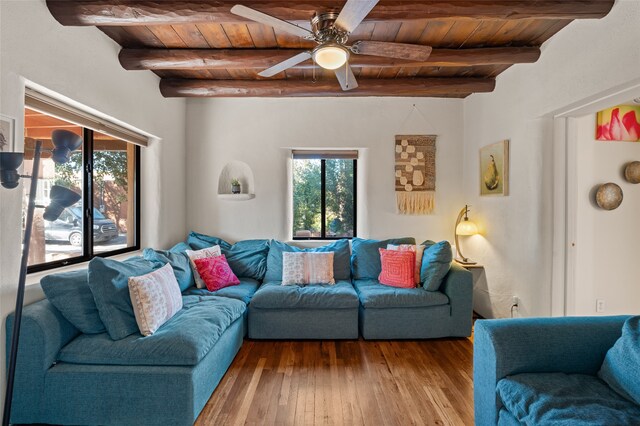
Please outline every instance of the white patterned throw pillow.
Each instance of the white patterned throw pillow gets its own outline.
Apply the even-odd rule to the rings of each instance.
[[[334,252],[283,252],[283,262],[282,285],[307,284],[335,284],[333,266]]]
[[[185,251],[190,261],[190,263],[194,276],[195,283],[197,288],[201,289],[206,288],[206,284],[200,275],[194,262],[196,259],[200,259],[221,256],[221,250],[219,245],[214,245],[214,246],[195,251],[189,250]]]
[[[421,271],[423,254],[425,249],[424,245],[403,244],[399,245],[387,244],[387,250],[412,251],[416,253],[415,274],[415,284],[419,286],[421,283]]]
[[[183,307],[180,289],[171,265],[168,263],[163,267],[145,275],[136,277],[130,277],[128,281],[129,292],[137,324],[141,334],[147,336],[152,334]]]

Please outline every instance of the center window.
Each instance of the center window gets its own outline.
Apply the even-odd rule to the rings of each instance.
[[[357,151],[303,151],[293,150],[293,238],[298,240],[303,239],[330,239],[351,238],[356,236],[357,162]]]

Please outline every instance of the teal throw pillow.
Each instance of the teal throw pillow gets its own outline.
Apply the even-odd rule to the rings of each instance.
[[[221,251],[225,256],[229,265],[236,276],[240,278],[251,278],[260,281],[264,279],[267,268],[267,256],[269,252],[269,240],[264,239],[248,240],[239,241],[233,245],[222,239],[194,232],[191,232],[188,237],[187,242],[191,249],[198,250],[216,245],[220,246]]]
[[[154,263],[156,267],[162,267],[167,263],[171,264],[175,276],[180,288],[181,292],[184,291],[195,284],[194,280],[193,271],[190,264],[189,259],[185,251],[191,248],[185,243],[180,243],[167,251],[155,250],[149,247],[143,251],[143,257],[147,260]]]
[[[128,286],[129,277],[144,275],[158,268],[156,264],[140,257],[130,258],[123,262],[104,258],[96,257],[89,262],[88,275],[88,283],[92,293],[102,321],[111,339],[118,340],[139,331],[130,298]]]
[[[267,269],[265,277],[265,282],[282,281],[283,257],[282,252],[334,252],[334,256],[333,263],[335,280],[351,280],[349,240],[341,239],[320,247],[306,248],[305,249],[293,246],[277,240],[271,240],[267,260]]]
[[[222,251],[223,250],[231,248],[231,244],[224,240],[217,237],[210,236],[191,231],[188,236],[187,240],[187,244],[191,247],[192,250],[199,250],[217,245],[219,245]]]
[[[396,245],[407,244],[416,244],[415,238],[411,237],[398,238],[383,240],[378,240],[355,238],[352,239],[351,269],[354,279],[362,280],[369,279],[377,280],[382,268],[379,249],[386,249],[388,244]]]
[[[633,402],[640,405],[640,316],[634,316],[625,321],[622,330],[622,335],[607,353],[598,375],[604,381],[614,390],[619,394]]]
[[[442,241],[438,243],[429,240],[422,243],[425,247],[422,262],[420,276],[423,288],[428,291],[438,291],[443,280],[449,271],[452,263],[452,250],[449,241]]]
[[[91,291],[88,284],[88,272],[85,268],[81,270],[52,274],[44,277],[40,282],[42,288],[45,295],[52,305],[60,311],[64,318],[84,334],[97,334],[106,332],[104,324],[100,318],[98,310]]]

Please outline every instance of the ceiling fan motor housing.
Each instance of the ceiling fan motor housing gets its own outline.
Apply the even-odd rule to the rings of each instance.
[[[331,10],[330,12],[318,13],[311,20],[312,30],[315,36],[315,41],[320,44],[332,42],[343,45],[348,41],[348,33],[335,27],[334,24],[339,14]]]

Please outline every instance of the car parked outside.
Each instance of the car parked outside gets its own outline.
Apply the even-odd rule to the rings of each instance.
[[[48,241],[63,241],[68,242],[74,246],[82,246],[83,242],[82,229],[82,208],[79,206],[72,206],[64,210],[58,219],[52,222],[45,221],[45,239]],[[118,230],[116,224],[111,220],[107,218],[98,210],[93,208],[93,240],[95,244],[104,243],[118,237]]]

